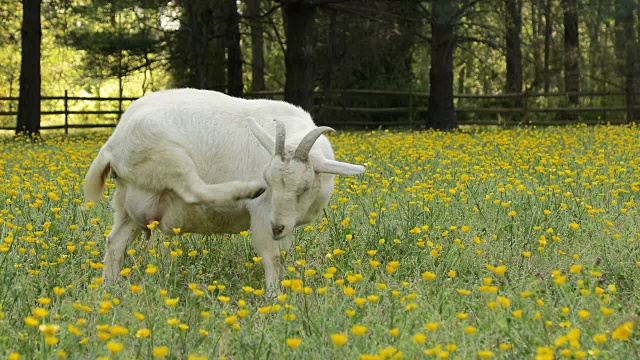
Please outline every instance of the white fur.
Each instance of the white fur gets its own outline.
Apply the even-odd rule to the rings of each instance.
[[[101,201],[105,178],[110,171],[116,178],[116,190],[113,201],[115,210],[114,224],[106,242],[104,277],[108,282],[117,278],[122,267],[127,244],[155,220],[160,221],[159,229],[170,234],[173,228],[181,228],[183,232],[202,233],[236,233],[251,228],[254,248],[262,258],[268,292],[277,292],[282,267],[280,263],[280,251],[290,248],[293,227],[312,221],[323,209],[333,192],[334,174],[352,175],[364,172],[364,167],[335,161],[331,145],[326,137],[320,136],[312,147],[307,163],[291,158],[301,139],[316,126],[307,112],[285,102],[269,100],[245,100],[210,91],[187,89],[154,92],[134,102],[126,111],[112,135],[102,148],[89,169],[85,182],[85,196],[92,201]],[[287,133],[284,156],[273,155],[272,146],[276,132],[275,118],[283,124]]]

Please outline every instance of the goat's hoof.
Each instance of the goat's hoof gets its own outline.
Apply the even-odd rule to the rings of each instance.
[[[267,291],[265,292],[263,297],[268,301],[273,301],[277,300],[277,298],[281,293],[280,289],[276,291]]]
[[[249,189],[247,189],[246,193],[236,199],[236,200],[247,199],[254,199],[258,197],[263,194],[266,190],[266,186],[264,184],[258,183],[252,183]]]
[[[252,199],[256,198],[263,194],[266,190],[266,187],[261,187],[256,191],[255,191],[251,198]]]

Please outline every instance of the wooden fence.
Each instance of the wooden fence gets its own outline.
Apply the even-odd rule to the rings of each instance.
[[[528,93],[481,95],[459,94],[454,95],[460,125],[563,125],[577,122],[590,124],[601,123],[626,123],[626,114],[630,108],[624,104],[624,92],[580,92],[578,93]],[[425,124],[424,117],[427,111],[428,93],[407,91],[369,90],[349,90],[315,92],[314,116],[324,115],[327,120],[319,120],[324,125],[339,127],[373,127],[384,126],[419,127]],[[70,96],[66,90],[64,96],[42,96],[42,103],[52,102],[56,104],[47,106],[41,113],[43,117],[52,115],[63,116],[63,123],[59,119],[58,124],[41,126],[42,130],[63,129],[66,135],[70,129],[82,129],[115,127],[118,119],[129,103],[137,99],[136,97],[92,97]],[[0,120],[4,117],[14,117],[14,125],[16,113],[18,97],[0,97]],[[70,121],[76,115],[106,115],[110,120],[90,123],[86,121],[81,123]],[[251,92],[244,94],[248,98],[283,98],[283,91],[273,91]],[[551,114],[557,114],[556,119],[540,121],[529,119],[534,114]],[[394,104],[387,106],[370,106],[366,104],[372,97],[376,103],[380,99],[390,100]],[[581,101],[580,106],[569,106],[566,100],[571,96],[577,96]],[[0,130],[13,130],[16,128],[0,121]],[[576,118],[577,114],[595,114],[601,114],[584,119]],[[335,113],[343,115],[342,120],[332,121]],[[611,113],[619,114],[617,118],[607,119]],[[542,99],[546,106],[535,106]],[[482,101],[489,102],[483,106],[477,106]],[[470,101],[474,102],[474,106],[468,105]],[[574,117],[569,122],[566,117]],[[601,106],[606,103],[614,106]]]
[[[455,109],[459,125],[566,125],[579,122],[589,124],[605,123],[620,124],[627,123],[626,113],[631,109],[625,104],[625,94],[621,92],[570,92],[566,93],[529,93],[481,95],[461,94],[454,94]],[[364,114],[395,115],[396,119],[389,121],[348,121],[332,123],[331,119],[323,119],[322,125],[349,127],[358,126],[396,126],[419,127],[426,124],[426,115],[428,108],[429,93],[405,91],[371,90],[334,90],[330,93],[316,93],[316,113],[329,111],[353,114]],[[351,95],[362,97],[394,98],[405,99],[403,106],[368,107],[358,106],[336,106],[332,104],[336,98],[342,98]],[[577,106],[569,105],[568,98],[576,95],[581,103]],[[554,114],[556,118],[548,116],[543,120],[531,119],[536,115],[547,115]],[[318,97],[329,98],[328,105],[318,104]],[[265,92],[264,96],[278,96],[281,92]],[[618,115],[612,119],[608,119],[612,112]],[[478,106],[480,102],[485,102],[484,106]],[[264,93],[257,93],[258,97]]]
[[[58,115],[64,115],[64,123],[60,125],[45,125],[41,126],[41,130],[63,129],[66,135],[69,129],[80,128],[107,128],[116,126],[116,122],[110,123],[70,123],[69,119],[71,115],[114,115],[117,119],[121,115],[126,108],[124,102],[136,101],[137,97],[91,97],[69,96],[66,90],[64,96],[41,96],[41,102],[52,101],[62,102],[62,108],[53,110],[41,110],[41,116]],[[100,103],[105,102],[111,103],[113,109],[105,110],[73,110],[73,102],[96,102]],[[15,102],[17,105],[18,97],[0,97],[0,117],[7,116],[17,116],[17,111],[12,110],[6,111],[7,106],[3,106],[3,102]],[[15,130],[15,126],[0,126],[0,130]],[[13,108],[10,105],[9,109]]]

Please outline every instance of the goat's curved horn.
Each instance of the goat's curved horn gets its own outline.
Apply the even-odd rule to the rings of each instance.
[[[312,147],[319,137],[326,132],[335,131],[335,130],[329,127],[323,126],[315,128],[311,131],[302,139],[294,153],[294,159],[295,159],[301,162],[307,162],[309,153]]]
[[[275,120],[276,124],[276,133],[275,146],[275,150],[274,154],[280,156],[280,158],[283,158],[285,141],[286,136],[286,132],[284,124],[280,121],[279,120]]]

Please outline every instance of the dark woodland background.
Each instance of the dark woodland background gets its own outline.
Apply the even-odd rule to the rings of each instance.
[[[520,124],[534,117],[543,121],[636,121],[636,91],[640,87],[638,39],[640,35],[638,0],[278,0],[85,0],[0,0],[0,94],[0,115],[11,115],[17,132],[38,134],[47,95],[55,97],[65,93],[65,111],[70,94],[79,106],[89,97],[121,97],[138,97],[147,92],[173,87],[191,87],[221,91],[234,96],[283,98],[312,112],[318,123],[357,125],[405,123],[408,118],[414,126],[448,130],[475,118],[507,118]]]

